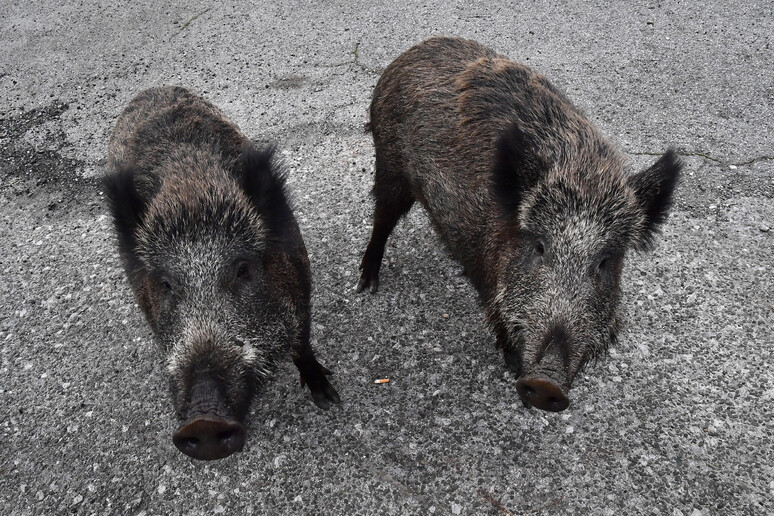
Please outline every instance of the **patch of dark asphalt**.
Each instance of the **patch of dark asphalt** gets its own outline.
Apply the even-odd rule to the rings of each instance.
[[[55,101],[46,107],[27,110],[16,116],[8,116],[0,117],[0,192],[22,205],[28,204],[35,207],[42,207],[52,214],[65,210],[69,213],[86,210],[92,211],[102,204],[99,201],[99,180],[95,178],[85,178],[78,172],[84,168],[84,162],[64,155],[61,150],[67,145],[64,130],[57,122],[69,107],[66,103]],[[53,140],[46,149],[36,149],[24,138],[28,132],[48,122],[54,122]]]

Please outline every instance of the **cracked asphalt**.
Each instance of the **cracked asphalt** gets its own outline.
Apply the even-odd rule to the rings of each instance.
[[[774,295],[774,150],[770,133],[774,116],[774,14],[769,3],[589,2],[309,2],[70,2],[5,0],[0,18],[0,500],[2,514],[665,514],[669,515],[774,514]],[[370,231],[373,145],[363,130],[372,91],[381,70],[404,50],[433,34],[473,38],[541,72],[565,92],[629,158],[632,172],[648,165],[670,145],[678,150],[687,165],[674,210],[654,253],[629,257],[623,276],[627,323],[618,346],[575,381],[568,410],[556,415],[523,408],[471,288],[438,243],[422,210],[413,210],[390,238],[378,295],[355,295],[357,268]],[[218,462],[198,463],[180,454],[171,443],[174,421],[161,361],[121,271],[97,178],[104,170],[108,133],[121,110],[143,88],[164,84],[182,84],[208,97],[257,142],[275,142],[290,172],[289,187],[311,259],[314,281],[313,343],[321,362],[333,370],[342,404],[322,413],[300,387],[292,364],[285,364],[252,408],[245,451]]]

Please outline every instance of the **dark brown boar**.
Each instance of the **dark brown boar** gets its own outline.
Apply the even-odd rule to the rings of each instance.
[[[153,332],[166,364],[175,411],[182,422],[172,440],[183,453],[198,459],[218,459],[241,449],[245,439],[244,421],[255,393],[273,372],[276,362],[290,354],[317,406],[326,409],[340,398],[325,376],[330,373],[317,362],[310,346],[310,309],[311,275],[305,247],[284,191],[284,175],[270,149],[260,151],[211,103],[181,87],[160,87],[141,92],[120,115],[109,141],[108,172],[103,181],[117,232],[119,250],[132,290]]]
[[[460,262],[477,290],[506,361],[519,377],[516,387],[525,405],[558,412],[569,406],[567,394],[576,373],[615,340],[619,327],[620,274],[627,249],[649,249],[659,227],[666,219],[681,166],[671,149],[648,169],[628,177],[624,172],[624,160],[570,101],[541,75],[473,41],[454,38],[432,38],[408,50],[387,67],[376,86],[370,109],[370,125],[375,145],[374,228],[361,265],[362,273],[356,290],[376,292],[385,243],[397,222],[417,200],[426,208],[432,224],[455,259]]]

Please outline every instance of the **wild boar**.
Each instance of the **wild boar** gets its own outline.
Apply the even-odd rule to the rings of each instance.
[[[173,437],[174,444],[187,456],[209,460],[224,457],[242,449],[246,434],[244,422],[254,396],[271,375],[278,360],[290,354],[300,373],[302,385],[309,385],[314,403],[325,410],[340,398],[325,376],[331,373],[317,362],[310,344],[310,266],[302,237],[285,194],[284,173],[270,148],[259,151],[213,104],[181,87],[157,87],[142,92],[123,110],[109,139],[108,172],[103,181],[117,235],[118,249],[131,287],[153,333],[166,365],[175,410],[181,423]]]
[[[375,144],[374,228],[362,262],[358,289],[376,292],[385,242],[398,221],[418,201],[424,206],[437,233],[475,286],[506,362],[518,375],[516,389],[525,405],[551,411],[563,411],[569,404],[568,392],[578,371],[615,341],[619,328],[620,277],[626,251],[649,249],[659,228],[667,217],[682,164],[671,149],[649,168],[631,176],[624,172],[624,159],[579,110],[543,76],[475,42],[463,39],[438,37],[419,44],[405,52],[386,68],[374,90],[368,127]]]

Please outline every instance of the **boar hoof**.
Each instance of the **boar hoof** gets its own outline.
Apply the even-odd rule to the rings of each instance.
[[[356,288],[356,293],[360,293],[364,291],[366,287],[370,287],[369,290],[371,294],[375,294],[378,290],[378,286],[379,282],[378,273],[373,273],[368,270],[368,268],[364,268]]]
[[[379,278],[379,274],[383,252],[375,253],[379,256],[375,256],[375,254],[371,248],[373,246],[369,243],[369,248],[367,249],[360,266],[361,274],[359,281],[356,288],[356,292],[358,293],[362,292],[365,288],[370,286],[369,292],[374,295],[378,290]]]
[[[370,286],[369,292],[373,294],[377,293],[378,289],[378,278],[370,279],[365,277],[361,277],[356,288],[356,293],[361,293],[365,288]]]
[[[305,368],[301,371],[301,386],[308,385],[312,395],[313,402],[321,409],[326,410],[330,408],[331,403],[339,403],[340,399],[337,392],[327,379],[325,375],[330,375],[333,373],[316,362],[311,367]]]

